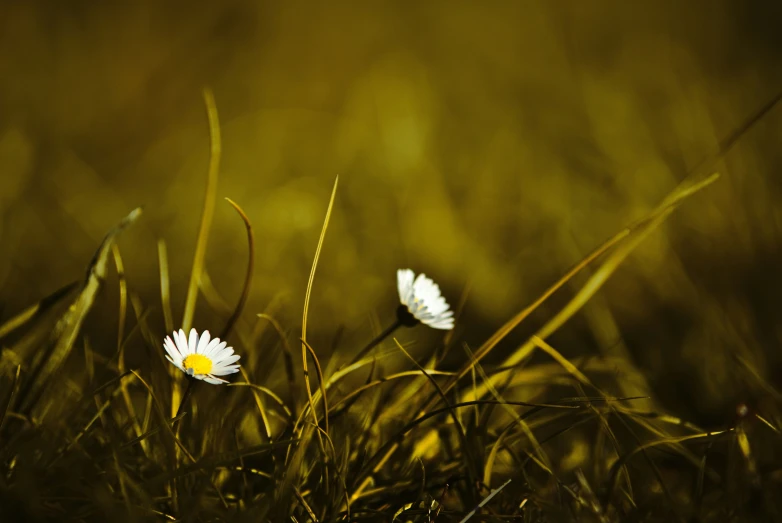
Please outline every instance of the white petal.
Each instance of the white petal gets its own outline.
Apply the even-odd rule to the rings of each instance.
[[[174,331],[173,335],[173,339],[178,351],[182,354],[183,346],[180,340],[181,340],[180,336],[181,330],[179,331]]]
[[[230,365],[236,362],[240,359],[240,355],[228,355],[222,358],[216,358],[214,365],[217,366],[221,366]]]
[[[221,343],[219,338],[212,338],[211,340],[204,351],[203,355],[209,355],[214,348]]]
[[[220,353],[226,346],[226,342],[220,342],[219,339],[215,338],[220,343],[218,343],[211,347],[204,355],[213,359],[214,359],[216,354]]]
[[[183,330],[180,329],[179,334],[179,342],[178,346],[183,357],[186,357],[191,354],[190,348],[189,346],[187,337]]]
[[[449,307],[446,301],[442,298],[436,301],[430,308],[433,314],[440,315],[449,313]]]
[[[232,348],[226,348],[219,352],[210,356],[210,358],[213,362],[213,365],[217,365],[234,354]]]
[[[184,368],[182,366],[181,361],[178,362],[174,360],[167,355],[166,356],[166,357],[170,363],[171,362],[174,365],[180,370],[184,372],[185,372]]]
[[[222,384],[227,383],[227,381],[210,375],[211,376],[205,376],[201,379],[206,382],[214,385],[218,385]]]
[[[405,305],[410,305],[408,303],[410,292],[413,286],[414,272],[410,269],[399,269],[397,272],[397,280],[400,302]]]
[[[174,360],[182,360],[181,354],[172,340],[168,335],[164,341],[164,348],[170,357]]]
[[[441,290],[437,284],[423,273],[414,277],[412,270],[398,270],[398,285],[400,296],[400,301],[407,306],[410,313],[421,322],[433,328],[449,330],[453,328],[453,313],[445,299],[441,294]]]
[[[212,368],[211,373],[215,375],[221,375],[231,373],[238,372],[240,365],[220,365]]]
[[[198,341],[195,353],[200,354],[204,354],[204,352],[209,343],[210,339],[210,334],[208,330],[205,330],[201,335]]]
[[[452,318],[447,320],[443,320],[435,322],[429,324],[429,326],[436,329],[449,330],[453,329],[454,324]]]
[[[192,328],[190,332],[188,343],[188,350],[189,350],[188,354],[195,354],[196,352],[198,341],[198,335],[196,329]]]
[[[229,367],[225,368],[220,368],[212,369],[212,370],[211,374],[215,376],[220,376],[227,375],[239,372],[239,367]]]

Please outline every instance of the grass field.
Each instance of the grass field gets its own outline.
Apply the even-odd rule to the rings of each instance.
[[[144,217],[141,208],[134,210],[107,234],[90,263],[85,276],[8,319],[0,328],[0,339],[24,332],[3,349],[4,401],[0,429],[3,470],[2,499],[4,521],[133,521],[151,519],[197,521],[555,521],[559,520],[614,521],[642,520],[723,521],[779,515],[780,474],[773,455],[780,442],[780,395],[739,351],[733,363],[761,393],[758,406],[739,404],[733,422],[709,429],[659,410],[652,410],[632,363],[619,357],[566,358],[546,340],[582,308],[627,258],[651,234],[685,201],[718,180],[718,175],[693,174],[642,220],[622,229],[578,263],[529,305],[473,350],[450,331],[415,358],[387,329],[363,350],[344,348],[322,364],[307,339],[310,295],[317,286],[316,270],[339,186],[335,181],[307,287],[299,340],[269,313],[259,313],[248,330],[235,329],[251,289],[255,248],[252,224],[239,206],[229,199],[247,228],[248,251],[245,284],[235,309],[226,319],[219,338],[233,340],[242,366],[236,380],[217,385],[187,377],[164,359],[163,334],[149,324],[150,312],[161,309],[167,333],[174,329],[165,243],[159,243],[160,307],[153,307],[134,296],[117,243],[122,232]],[[217,111],[211,91],[205,92],[212,137],[212,158],[182,327],[188,333],[193,325],[214,206],[221,148]],[[484,358],[548,298],[587,269],[591,272],[564,306],[498,365],[483,366]],[[109,355],[94,349],[80,331],[112,269],[116,271],[119,294],[116,347]],[[251,355],[268,328],[278,340],[260,357]],[[273,373],[284,373],[286,386],[276,392],[266,385]],[[448,352],[461,352],[458,366],[443,365]],[[411,317],[399,327],[423,329],[428,326]],[[141,365],[129,367],[127,353],[143,354]],[[746,129],[742,128],[717,154],[722,155]],[[546,355],[545,361],[529,364],[534,352]],[[754,124],[773,104],[749,122]]]
[[[714,1],[705,12],[693,3],[659,2],[635,9],[622,2],[572,6],[530,2],[479,7],[468,2],[317,7],[299,2],[276,6],[237,0],[203,7],[145,1],[122,7],[47,6],[38,1],[0,7],[0,436],[0,522],[512,522],[782,522],[782,264],[782,181],[779,31],[760,5]],[[191,355],[190,331],[224,341],[239,359],[214,342]],[[411,284],[421,272],[440,286]]]

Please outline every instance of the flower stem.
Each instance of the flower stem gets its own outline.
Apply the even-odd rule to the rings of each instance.
[[[189,401],[192,395],[193,389],[197,380],[188,376],[188,385],[186,389],[183,397],[180,403],[177,411],[176,418],[182,415],[185,407]]]
[[[397,318],[394,322],[373,339],[360,351],[356,354],[350,362],[350,366],[358,361],[400,327],[404,324],[401,319]]]

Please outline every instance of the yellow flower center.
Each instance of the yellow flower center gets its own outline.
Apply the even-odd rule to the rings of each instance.
[[[191,354],[184,359],[183,366],[186,371],[191,371],[193,375],[201,375],[210,374],[213,364],[211,359],[201,354]]]

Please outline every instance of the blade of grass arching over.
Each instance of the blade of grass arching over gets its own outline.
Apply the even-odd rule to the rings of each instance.
[[[158,252],[160,283],[161,299],[161,304],[163,311],[165,327],[167,333],[171,333],[174,329],[173,324],[173,317],[171,305],[169,272],[167,250],[165,240],[159,239],[157,243]]]
[[[357,396],[372,388],[384,383],[389,383],[395,380],[406,377],[417,378],[421,377],[420,371],[404,371],[390,375],[368,382],[363,385],[356,388],[338,400],[335,404],[330,406],[330,413],[335,413],[342,404],[349,402]],[[426,371],[431,375],[452,376],[453,373],[445,371],[439,371],[430,369]]]
[[[3,323],[0,327],[0,340],[15,330],[33,319],[41,316],[68,294],[79,286],[82,281],[74,281],[64,286],[48,296]]]
[[[204,263],[208,241],[210,227],[213,220],[222,147],[218,113],[213,94],[210,89],[204,89],[203,95],[208,120],[210,141],[210,156],[204,200],[196,245],[181,326],[185,333],[189,332],[191,328],[196,306],[201,278],[204,271]],[[183,400],[182,388],[185,377],[178,372],[171,382],[172,410],[172,416],[176,415]]]
[[[666,198],[661,205],[636,227],[632,234],[609,255],[572,300],[524,345],[503,362],[503,366],[513,366],[518,364],[526,358],[535,346],[535,337],[544,340],[552,334],[580,309],[602,286],[618,268],[623,261],[653,232],[664,222],[681,202],[709,185],[718,179],[719,175],[715,174],[706,179],[691,185],[680,188]]]
[[[336,176],[314,257],[306,289],[303,309],[301,342],[302,370],[309,408],[304,408],[293,428],[293,434],[299,434],[299,445],[295,448],[289,447],[285,460],[285,476],[275,493],[275,499],[286,499],[291,491],[295,491],[295,484],[300,476],[306,450],[312,433],[316,434],[321,455],[324,461],[328,462],[328,456],[318,422],[318,418],[315,406],[315,399],[310,386],[308,360],[307,338],[306,338],[310,299],[318,262],[324,241],[337,191],[339,177]],[[304,419],[309,412],[312,418],[314,429],[305,424]]]
[[[577,264],[543,293],[539,298],[508,321],[475,351],[475,357],[461,368],[457,374],[442,387],[447,394],[459,380],[469,373],[472,365],[479,362],[509,333],[531,314],[552,295],[569,281],[585,267],[617,244],[629,234],[629,229],[621,231],[600,246]],[[429,404],[437,400],[434,395]]]
[[[33,308],[37,308],[36,320],[12,347],[0,346],[0,374],[7,374],[13,372],[17,365],[23,364],[29,373],[31,363],[41,356],[41,348],[51,340],[53,328],[76,299],[83,285],[83,279],[79,279],[74,283],[60,289],[45,299],[46,305],[38,308],[36,304]],[[9,334],[26,323],[30,323],[32,318],[25,319],[25,312],[9,320]],[[30,376],[26,372],[24,376]],[[24,321],[19,323],[19,319]]]
[[[592,296],[602,287],[630,254],[652,233],[664,222],[681,202],[709,185],[718,179],[719,175],[715,174],[706,179],[688,186],[681,187],[665,199],[662,204],[632,229],[632,233],[610,253],[599,267],[571,300],[550,320],[527,341],[501,363],[501,367],[512,367],[518,365],[529,357],[536,347],[535,337],[544,340],[557,330],[587,303]],[[486,394],[488,388],[484,385],[480,391],[481,395]],[[496,381],[497,377],[493,376],[491,381]]]
[[[527,317],[550,296],[582,269],[625,237],[633,230],[643,225],[646,220],[642,221],[620,232],[595,250],[552,286],[532,304],[512,318],[488,339],[476,352],[475,362],[479,361],[489,352],[512,330]],[[681,184],[689,184],[692,176],[704,176],[718,161],[722,159],[747,132],[782,101],[782,91],[751,116],[739,127],[732,133],[720,142],[716,152],[705,159],[690,171],[690,175]],[[713,181],[716,175],[712,175],[703,181],[683,190],[674,190],[659,208],[663,209],[674,205],[694,192],[700,189],[699,185],[707,185]],[[443,387],[447,393],[457,382],[469,372],[469,366],[463,366],[456,377]],[[436,397],[432,396],[429,402],[436,401]]]
[[[651,389],[647,379],[633,361],[627,342],[619,325],[616,315],[617,311],[613,310],[606,296],[599,294],[592,297],[589,306],[582,310],[591,335],[602,357],[618,359],[624,362],[622,372],[626,375],[626,379],[622,379],[618,384],[623,395],[650,395]],[[587,280],[592,273],[592,268],[588,267],[582,277],[582,282]],[[571,252],[581,252],[575,236],[572,241],[573,248]]]
[[[117,273],[119,289],[119,313],[116,351],[120,352],[122,345],[127,317],[127,284],[123,261],[119,249],[116,244],[112,244],[111,250],[115,266]],[[124,372],[122,369],[120,372]]]
[[[531,341],[539,348],[545,352],[564,368],[565,370],[582,384],[597,389],[587,377],[574,365],[558,351],[544,340],[536,336],[533,336]]]
[[[340,369],[333,373],[325,382],[323,389],[324,393],[349,374],[354,371],[367,365],[373,365],[376,361],[391,355],[389,351],[388,353],[379,354],[366,358],[346,367]],[[309,403],[298,416],[296,424],[297,427],[303,423],[305,417],[310,414]],[[313,395],[313,406],[321,401],[320,395],[322,390],[318,388]],[[421,373],[416,373],[419,377]]]
[[[35,416],[38,412],[34,408],[46,389],[57,395],[57,390],[52,390],[51,379],[70,353],[84,321],[92,306],[106,276],[111,248],[120,233],[137,220],[143,211],[138,207],[130,213],[113,229],[108,233],[91,261],[80,292],[75,301],[57,323],[45,348],[39,351],[37,357],[31,365],[32,370],[21,395],[22,411]]]
[[[225,326],[219,337],[222,340],[227,340],[228,336],[241,315],[249,295],[251,287],[254,268],[254,236],[252,227],[248,217],[238,204],[229,198],[225,198],[228,203],[236,210],[245,225],[247,234],[248,250],[248,264],[243,287],[239,300],[233,313],[227,321]]]
[[[220,293],[213,284],[209,271],[205,267],[201,273],[199,281],[199,291],[204,300],[213,312],[221,316],[229,317],[235,309],[228,302]]]
[[[277,290],[273,295],[266,306],[263,312],[258,314],[258,318],[274,318],[275,313],[279,312],[281,305],[288,293],[288,291],[281,291]],[[249,338],[249,346],[254,346],[262,337],[265,333],[267,328],[266,322],[257,321],[251,330]],[[282,332],[283,328],[278,330]]]
[[[309,310],[309,306],[316,269],[330,219],[338,185],[339,177],[337,176],[334,183],[332,192],[324,221],[313,261],[305,295],[302,324],[301,348],[302,352],[303,375],[305,380],[305,384],[310,410],[314,423],[318,428],[318,421],[309,380],[309,373],[307,361],[307,325]],[[325,450],[320,433],[316,431],[320,446],[325,459]]]
[[[690,170],[690,174],[703,175],[715,169],[716,164],[726,156],[737,142],[760,121],[771,112],[782,99],[782,91],[780,91],[757,111],[744,121],[742,125],[737,128],[729,135],[720,141],[715,152],[701,161],[696,167]]]
[[[205,89],[203,94],[208,118],[210,139],[210,158],[204,202],[202,209],[202,214],[185,305],[182,323],[182,329],[187,333],[191,327],[196,305],[200,276],[203,269],[210,227],[212,222],[216,200],[216,195],[220,161],[221,157],[221,138],[217,108],[213,94],[210,89]]]

